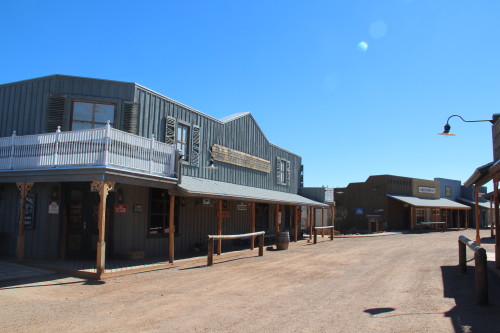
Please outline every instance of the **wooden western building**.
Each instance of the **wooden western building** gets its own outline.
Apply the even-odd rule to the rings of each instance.
[[[173,261],[176,254],[190,256],[206,249],[206,237],[210,234],[237,234],[263,230],[269,237],[281,230],[289,229],[294,240],[301,207],[329,207],[325,204],[300,196],[302,161],[299,155],[270,143],[250,113],[241,113],[221,119],[214,118],[135,83],[56,75],[0,85],[0,196],[2,255],[15,256],[21,261],[26,258],[51,260],[88,258],[96,260],[97,275],[102,276],[106,269],[106,261],[115,258],[142,257]],[[231,243],[218,242],[218,252],[233,248]]]
[[[439,226],[448,227],[460,227],[465,228],[468,224],[468,212],[470,207],[445,198],[440,198],[440,183],[436,181],[388,175],[376,175],[368,178],[364,183],[350,183],[346,188],[335,188],[336,208],[336,215],[335,219],[337,228],[344,233],[355,232],[365,232],[399,230],[422,230]]]

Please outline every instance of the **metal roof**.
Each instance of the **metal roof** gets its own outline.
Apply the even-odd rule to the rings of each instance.
[[[393,195],[387,194],[387,196],[411,205],[417,207],[431,207],[442,208],[465,209],[470,209],[470,207],[445,198],[433,199],[426,199],[414,197],[406,196]]]
[[[489,175],[489,169],[493,166],[494,162],[494,161],[477,168],[467,181],[464,182],[464,187],[468,187],[474,184],[477,186],[481,186],[485,184],[493,178]]]
[[[186,176],[182,176],[181,183],[177,186],[182,195],[191,196],[198,196],[210,198],[242,200],[249,201],[296,205],[323,207],[328,207],[328,205],[314,201],[296,194],[276,191],[252,187],[217,181]]]
[[[468,199],[461,197],[457,197],[456,199],[467,204],[470,204],[475,205],[475,200]],[[490,207],[489,203],[485,202],[480,202],[478,203],[480,207],[487,208],[489,209]]]

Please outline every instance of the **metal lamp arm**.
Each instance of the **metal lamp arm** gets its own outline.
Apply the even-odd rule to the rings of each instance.
[[[493,124],[494,123],[493,120],[467,120],[463,119],[460,115],[451,115],[448,119],[446,124],[448,125],[449,124],[449,120],[453,117],[459,117],[462,121],[467,122],[485,122],[487,121]]]

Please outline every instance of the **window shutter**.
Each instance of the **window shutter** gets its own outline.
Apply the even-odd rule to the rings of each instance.
[[[276,162],[276,182],[277,184],[281,184],[281,176],[280,178],[281,170],[281,158],[279,157],[277,157]]]
[[[65,125],[66,103],[66,95],[49,95],[48,99],[47,108],[47,121],[45,130],[47,133],[56,131],[58,126],[61,126],[61,129],[64,129]]]
[[[195,125],[193,125],[192,130],[192,144],[191,165],[193,166],[199,166],[200,143],[200,127]]]
[[[165,143],[170,144],[175,144],[176,138],[175,139],[176,125],[176,119],[172,117],[168,116],[166,118],[166,124],[165,139]]]
[[[290,184],[290,161],[286,161],[286,185],[289,186]]]
[[[139,104],[132,102],[124,102],[123,107],[123,125],[122,127],[124,131],[134,134],[138,135],[139,125]]]

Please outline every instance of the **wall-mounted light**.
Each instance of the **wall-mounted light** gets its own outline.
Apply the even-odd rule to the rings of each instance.
[[[121,188],[119,188],[117,192],[117,202],[121,204],[122,203],[124,202],[124,198],[123,189]]]
[[[52,201],[57,201],[57,200],[59,196],[59,188],[57,186],[53,186],[51,193],[51,197]]]
[[[219,169],[215,165],[213,158],[211,147],[208,148],[209,158],[208,165],[203,167],[204,168],[214,170]]]
[[[494,120],[478,120],[468,121],[462,118],[461,116],[457,115],[451,115],[444,126],[444,131],[441,133],[436,133],[440,135],[455,136],[455,134],[451,133],[450,134],[451,127],[449,124],[449,120],[453,117],[459,117],[462,121],[467,122],[489,122],[493,124],[494,124]]]

